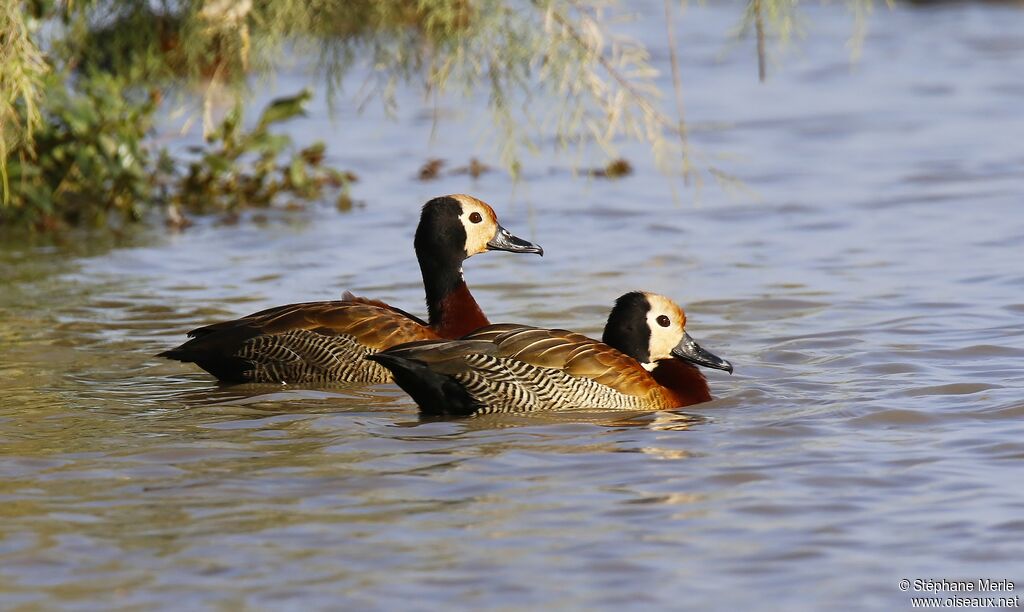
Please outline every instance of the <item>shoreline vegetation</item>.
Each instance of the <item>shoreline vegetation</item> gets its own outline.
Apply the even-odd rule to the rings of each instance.
[[[274,72],[281,49],[317,59],[318,75],[332,101],[339,95],[344,77],[356,66],[373,66],[367,102],[374,99],[393,111],[398,85],[419,86],[429,97],[443,92],[486,93],[500,167],[516,176],[523,153],[537,149],[536,125],[550,126],[560,150],[600,150],[608,166],[583,172],[591,177],[612,178],[628,175],[631,165],[616,152],[615,143],[627,138],[648,143],[660,168],[697,187],[707,178],[727,183],[736,181],[689,145],[682,90],[671,25],[667,27],[674,92],[660,92],[646,47],[610,32],[627,7],[598,0],[419,0],[323,0],[315,4],[296,0],[185,0],[156,3],[145,0],[7,0],[0,9],[0,174],[0,225],[35,233],[51,233],[73,227],[114,227],[152,217],[151,210],[162,210],[169,226],[183,229],[193,214],[234,214],[247,207],[296,206],[333,197],[341,210],[351,208],[350,188],[357,176],[324,163],[328,147],[321,141],[299,150],[278,125],[301,114],[313,93],[307,90],[275,100],[263,109],[247,108],[247,88]],[[758,63],[763,80],[766,30],[781,43],[794,31],[795,0],[751,0],[739,18],[737,37],[756,31]],[[159,114],[191,104],[193,115],[202,118],[203,144],[172,153],[153,138],[153,125]],[[213,100],[226,94],[235,102],[217,118]],[[462,171],[474,175],[492,169],[475,159]],[[243,129],[244,115],[260,112],[254,128]],[[554,105],[522,104],[535,96],[559,101]],[[672,22],[673,0],[663,0],[666,24]],[[185,102],[185,91],[200,91],[199,102]],[[671,99],[674,116],[661,110]],[[543,107],[545,115],[532,115],[531,107]]]

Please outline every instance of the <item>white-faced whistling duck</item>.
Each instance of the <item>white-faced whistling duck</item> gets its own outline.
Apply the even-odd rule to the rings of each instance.
[[[683,407],[712,399],[706,379],[696,365],[732,372],[732,364],[701,348],[685,330],[686,314],[673,300],[652,293],[632,292],[619,297],[607,321],[602,342],[569,331],[512,324],[487,325],[455,341],[430,340],[398,346],[366,357],[391,369],[395,380],[419,405],[424,415],[463,416],[497,412],[580,409],[656,410]]]
[[[356,297],[347,293],[342,300],[300,303],[276,307],[233,320],[202,327],[189,332],[189,341],[158,356],[195,364],[224,382],[320,383],[343,382],[373,383],[391,381],[389,371],[364,357],[400,343],[459,337],[489,323],[463,279],[462,263],[472,255],[491,250],[544,254],[541,247],[516,237],[501,226],[491,206],[469,195],[451,195],[433,199],[424,205],[413,242],[424,282],[428,315],[427,322],[383,302]]]

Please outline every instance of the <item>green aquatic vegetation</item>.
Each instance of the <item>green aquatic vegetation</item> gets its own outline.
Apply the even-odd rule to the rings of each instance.
[[[289,136],[272,132],[271,127],[302,114],[310,92],[271,101],[254,127],[244,131],[242,106],[238,104],[208,136],[203,145],[191,148],[192,160],[153,148],[147,140],[161,99],[155,90],[144,95],[125,87],[116,77],[100,73],[76,80],[53,73],[44,81],[46,106],[31,149],[21,143],[7,159],[8,200],[0,209],[0,224],[24,226],[44,231],[79,225],[98,226],[137,221],[157,205],[168,204],[177,216],[181,210],[201,213],[231,211],[250,206],[268,206],[285,197],[290,201],[320,199],[327,188],[345,188],[356,177],[322,165],[326,146],[319,142],[296,152]]]
[[[631,175],[633,172],[633,168],[629,161],[625,159],[619,158],[610,162],[603,168],[598,168],[590,170],[590,175],[597,178],[618,179]]]
[[[26,225],[42,229],[53,229],[62,225],[96,225],[105,223],[111,215],[130,220],[139,219],[150,196],[153,182],[152,155],[143,142],[151,127],[157,104],[153,95],[128,96],[113,77],[99,74],[80,79],[71,79],[59,73],[51,73],[40,83],[46,104],[40,109],[41,116],[32,141],[21,139],[8,152],[6,167],[7,190],[5,203],[0,209],[0,223]],[[24,122],[31,111],[22,100],[14,108]]]
[[[2,185],[3,199],[6,204],[8,190],[7,161],[17,147],[27,145],[31,151],[34,132],[40,126],[42,115],[39,109],[40,90],[49,68],[41,51],[33,40],[33,23],[19,2],[0,2],[0,61],[0,181]]]
[[[625,140],[646,141],[661,168],[699,186],[704,176],[731,183],[712,157],[694,149],[689,140],[672,14],[675,0],[663,0],[673,84],[674,112],[666,112],[655,69],[645,45],[615,33],[619,22],[630,17],[630,4],[606,0],[255,0],[8,0],[0,5],[0,172],[4,182],[0,222],[47,226],[53,223],[101,223],[112,216],[135,220],[162,195],[176,207],[206,211],[267,204],[286,193],[301,198],[318,198],[324,186],[346,185],[345,175],[322,167],[323,151],[315,147],[292,154],[282,167],[279,156],[288,155],[291,143],[266,131],[242,132],[240,119],[250,86],[284,66],[283,57],[317,58],[317,76],[325,82],[332,105],[338,103],[345,80],[355,66],[367,68],[368,79],[350,102],[360,107],[374,99],[393,111],[399,85],[417,87],[437,105],[443,96],[481,96],[491,115],[482,135],[507,170],[517,175],[524,153],[538,150],[551,138],[581,166],[596,152],[606,160],[618,158],[617,144]],[[162,110],[186,103],[180,91],[202,91],[203,132],[209,144],[192,159],[148,150],[154,103]],[[795,0],[749,0],[745,12],[738,11],[738,36],[754,29],[763,78],[767,37],[785,40],[797,29]],[[212,97],[224,91],[235,94],[236,104],[224,119],[214,116]],[[65,118],[86,113],[86,124],[97,131],[78,139]],[[873,0],[849,0],[860,17]],[[104,95],[115,104],[98,104]],[[154,89],[169,96],[149,96]]]
[[[249,130],[243,130],[244,107],[239,102],[207,136],[205,146],[194,150],[199,156],[190,162],[184,172],[178,172],[171,160],[164,160],[173,178],[168,182],[169,203],[197,212],[232,211],[249,206],[270,206],[281,196],[304,200],[319,199],[326,188],[346,188],[357,178],[352,174],[323,166],[325,146],[321,141],[295,152],[283,162],[281,157],[294,148],[290,137],[285,134],[270,132],[270,126],[304,114],[304,106],[312,94],[307,90],[297,95],[274,100],[264,110],[255,126]]]

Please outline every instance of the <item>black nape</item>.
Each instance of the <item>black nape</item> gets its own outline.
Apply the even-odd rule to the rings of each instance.
[[[415,251],[419,257],[440,260],[447,263],[453,260],[460,263],[468,257],[465,246],[468,237],[459,216],[463,213],[461,203],[448,195],[430,200],[423,206],[414,241]]]
[[[625,294],[616,301],[606,324],[602,338],[603,342],[642,363],[648,363],[650,359],[649,349],[651,333],[646,320],[650,305],[645,294],[637,291]]]
[[[462,207],[458,201],[448,195],[430,200],[424,205],[416,232],[414,245],[423,278],[430,325],[439,325],[443,308],[442,301],[465,283],[460,269],[467,256],[466,247],[467,235],[460,218]]]

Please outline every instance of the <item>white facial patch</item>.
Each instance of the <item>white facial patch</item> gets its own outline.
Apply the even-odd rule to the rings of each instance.
[[[645,293],[650,308],[647,314],[647,324],[650,330],[649,354],[651,362],[671,357],[671,351],[682,339],[685,333],[685,326],[686,318],[682,309],[674,302],[668,298],[657,294]],[[667,320],[668,326],[661,325]]]
[[[450,196],[461,204],[462,212],[459,217],[466,231],[466,253],[470,256],[486,251],[488,242],[493,239],[497,231],[498,225],[496,216],[492,208],[484,202],[471,196],[463,194],[458,194]],[[479,216],[479,221],[474,224],[475,215]]]

